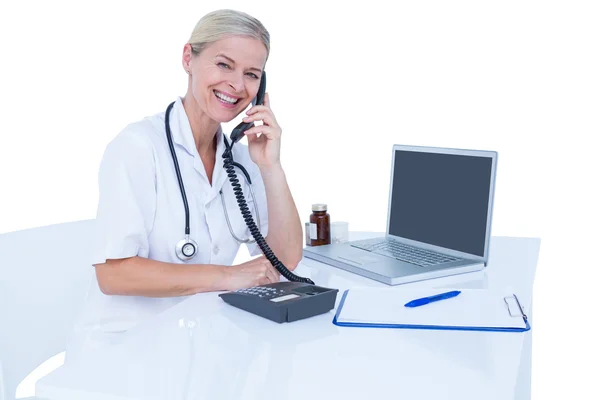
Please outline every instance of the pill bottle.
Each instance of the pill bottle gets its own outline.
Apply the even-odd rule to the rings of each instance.
[[[329,244],[331,243],[330,222],[330,216],[327,212],[327,204],[312,204],[312,213],[310,216],[310,240],[311,238],[310,246],[316,246]]]

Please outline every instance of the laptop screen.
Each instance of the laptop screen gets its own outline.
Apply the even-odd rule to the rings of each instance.
[[[393,170],[391,204],[388,233],[392,235],[447,248],[484,257],[491,180],[492,158],[487,157],[412,151],[396,150]]]

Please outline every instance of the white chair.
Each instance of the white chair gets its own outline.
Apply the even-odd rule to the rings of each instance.
[[[17,385],[44,361],[65,350],[66,344],[76,318],[85,298],[93,272],[93,267],[89,263],[89,254],[93,231],[94,220],[85,220],[7,233],[0,236],[0,400],[3,392],[6,400],[15,400]]]

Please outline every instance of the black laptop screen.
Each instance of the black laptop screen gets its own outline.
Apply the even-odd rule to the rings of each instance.
[[[394,165],[390,216],[389,221],[389,234],[467,253],[479,256],[484,256],[492,164],[492,158],[486,157],[419,152],[414,151],[396,150]]]

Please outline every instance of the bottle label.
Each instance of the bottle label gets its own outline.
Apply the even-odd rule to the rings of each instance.
[[[316,223],[310,223],[310,239],[313,240],[317,240],[317,227]]]

